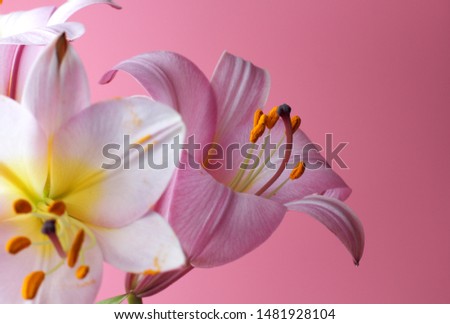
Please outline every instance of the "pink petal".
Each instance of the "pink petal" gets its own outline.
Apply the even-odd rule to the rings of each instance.
[[[344,203],[337,199],[316,195],[310,195],[298,201],[287,203],[286,207],[291,210],[307,213],[327,227],[330,231],[334,233],[352,255],[357,266],[363,254],[365,238],[362,224],[353,211]]]
[[[110,71],[105,74],[100,82],[107,83],[113,79],[118,70],[122,70],[132,75],[140,83],[141,83],[151,96],[156,100],[174,108],[181,114],[187,128],[187,136],[195,135],[195,142],[201,144],[209,143],[212,141],[216,125],[216,108],[214,95],[208,80],[200,70],[189,60],[177,54],[169,52],[155,52],[140,55],[120,63]]]
[[[48,26],[37,27],[24,32],[11,35],[6,37],[0,38],[0,44],[7,44],[30,45],[46,45],[53,41],[55,37],[65,32],[67,40],[73,40],[83,35],[85,31],[84,27],[82,24],[74,22],[66,22],[66,23]]]
[[[22,102],[34,115],[46,132],[49,137],[67,120],[81,110],[89,105],[89,90],[87,77],[81,62],[74,50],[61,35],[50,44],[35,63],[25,84]]]
[[[159,198],[165,189],[176,167],[174,152],[169,149],[166,154],[164,146],[170,147],[178,135],[182,143],[184,136],[184,126],[178,113],[164,105],[142,96],[113,100],[97,104],[86,109],[66,123],[54,136],[51,176],[52,181],[50,195],[64,200],[71,215],[88,223],[104,227],[122,227],[143,216]],[[141,149],[144,153],[128,146],[143,140]],[[124,152],[130,152],[129,166],[125,165]],[[125,141],[125,136],[129,136],[129,140]],[[118,164],[114,167],[118,158]]]
[[[2,30],[2,37],[6,37],[26,32],[39,27],[44,27],[49,19],[55,8],[54,6],[48,6],[46,7],[41,7],[26,11],[20,11],[14,12],[4,15],[0,15],[0,30]]]
[[[120,9],[122,8],[111,0],[72,0],[70,1],[66,1],[63,5],[59,6],[53,14],[48,22],[48,25],[52,25],[56,24],[63,23],[68,19],[75,13],[85,7],[96,4],[106,4],[116,9]]]
[[[225,52],[222,56],[215,70],[211,83],[217,98],[218,120],[218,126],[215,139],[225,150],[230,144],[241,143],[249,143],[249,135],[253,125],[253,115],[257,108],[264,108],[270,89],[270,77],[267,71],[255,66],[249,62]],[[242,160],[239,150],[235,150],[232,155],[232,159],[233,163],[231,171],[223,168],[212,173],[215,178],[224,183],[228,183],[234,175],[238,167]]]
[[[165,289],[188,273],[194,268],[190,265],[187,265],[175,270],[149,275],[138,274],[128,273],[125,280],[126,290],[127,292],[133,291],[139,298],[148,297],[154,295]]]
[[[92,227],[99,244],[102,249],[105,261],[124,271],[135,272],[142,272],[147,270],[160,271],[169,271],[181,267],[185,262],[185,258],[179,242],[176,236],[166,220],[156,213],[150,213],[150,214],[124,227],[115,229],[96,227]]]
[[[200,267],[211,267],[221,265],[237,259],[254,249],[265,241],[274,231],[282,220],[286,210],[284,206],[275,202],[252,195],[235,193],[227,187],[218,182],[203,170],[186,169],[179,171],[165,199],[170,199],[170,204],[161,204],[167,218],[177,234],[186,253],[193,266]]]

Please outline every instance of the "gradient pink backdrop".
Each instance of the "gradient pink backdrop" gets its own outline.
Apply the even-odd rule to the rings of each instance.
[[[84,60],[91,82],[94,100],[144,92],[124,73],[110,86],[95,84],[104,71],[121,60],[146,51],[163,50],[177,51],[192,59],[209,76],[224,49],[252,61],[271,72],[272,86],[269,105],[288,102],[303,119],[303,128],[316,142],[324,144],[324,133],[333,133],[335,140],[350,142],[342,155],[351,169],[337,170],[355,191],[347,203],[360,215],[366,230],[366,251],[359,268],[354,267],[350,256],[333,235],[315,221],[302,214],[289,214],[277,232],[264,245],[240,260],[219,268],[194,271],[160,294],[145,301],[151,303],[450,303],[450,152],[449,148],[450,100],[450,1],[378,0],[369,1],[351,0],[308,1],[298,0],[117,0],[124,8],[120,12],[98,5],[76,14],[72,20],[84,22],[88,33],[75,45]],[[123,292],[123,274],[107,266],[104,284],[98,298],[106,298]],[[41,5],[63,3],[52,1],[5,0],[1,9],[7,11]]]

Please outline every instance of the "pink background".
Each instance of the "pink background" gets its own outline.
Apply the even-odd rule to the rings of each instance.
[[[88,33],[75,44],[86,65],[92,86],[94,100],[144,91],[123,73],[112,85],[102,86],[95,84],[104,71],[119,61],[142,52],[162,49],[176,51],[192,59],[209,76],[222,51],[226,50],[250,60],[269,71],[272,77],[272,89],[269,104],[289,103],[303,119],[303,129],[317,142],[323,144],[325,132],[334,133],[335,141],[350,142],[342,155],[351,169],[337,170],[355,191],[347,203],[360,215],[366,229],[366,251],[359,268],[354,267],[350,256],[337,239],[319,224],[305,215],[289,214],[279,229],[264,245],[240,260],[219,268],[195,271],[158,295],[145,300],[150,303],[450,303],[450,163],[449,137],[450,103],[450,1],[380,0],[367,1],[353,0],[282,0],[117,0],[124,8],[121,12],[98,5],[76,14],[72,20],[85,23]],[[104,285],[98,298],[105,298],[123,292],[123,275],[107,266]],[[8,11],[31,6],[29,0],[5,0],[1,9]],[[59,4],[63,1],[34,1],[33,5]]]

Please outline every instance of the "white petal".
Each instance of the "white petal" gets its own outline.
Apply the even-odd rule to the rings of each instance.
[[[120,9],[122,8],[111,0],[70,0],[72,1],[67,1],[62,5],[58,7],[49,20],[48,23],[50,25],[61,23],[63,23],[68,19],[75,13],[85,7],[95,4],[107,4],[116,9]]]
[[[174,154],[171,145],[177,135],[183,142],[184,126],[179,115],[173,110],[146,97],[133,97],[100,103],[85,110],[64,126],[55,136],[53,148],[53,159],[51,173],[52,185],[50,195],[64,200],[71,215],[88,223],[104,227],[121,227],[143,216],[158,199],[165,189],[175,169]],[[129,136],[129,143],[136,143],[143,139],[155,144],[145,152],[147,142],[140,147],[141,152],[136,149],[129,149],[125,142],[125,135]],[[115,169],[104,169],[108,166],[113,167],[114,162],[104,151],[107,145],[115,145],[117,149],[105,150],[120,160]],[[130,162],[128,170],[124,160],[124,151],[130,152]],[[159,167],[149,164],[152,159]],[[149,152],[153,155],[149,161],[148,157]]]
[[[33,113],[49,137],[66,121],[84,108],[89,105],[89,90],[87,77],[81,62],[73,49],[67,42],[63,34],[50,45],[45,50],[35,63],[26,82],[23,94],[22,103],[26,107]]]
[[[166,221],[158,213],[151,213],[151,214],[131,224],[121,228],[113,229],[109,229],[97,227],[92,227],[98,240],[99,245],[101,246],[105,261],[124,271],[138,273],[146,270],[163,271],[167,271],[175,269],[181,266],[185,263],[185,258],[179,242],[173,231]]]
[[[32,29],[45,26],[52,13],[56,8],[52,6],[48,6],[46,7],[41,7],[37,8],[27,11],[20,11],[14,12],[4,15],[0,15],[0,23],[1,37],[6,37],[28,31]]]
[[[6,194],[12,187],[14,192],[22,192],[23,198],[32,199],[41,194],[43,190],[47,176],[47,140],[42,130],[33,116],[16,102],[4,96],[0,96],[0,104],[2,111],[2,116],[0,119],[0,192]],[[0,212],[4,208],[10,208],[11,206],[0,207]]]
[[[72,22],[67,22],[67,23],[49,26],[45,26],[32,29],[25,32],[12,35],[6,37],[0,38],[0,44],[7,44],[30,45],[46,45],[50,43],[60,34],[65,33],[68,40],[73,40],[83,35],[85,31],[83,24]]]

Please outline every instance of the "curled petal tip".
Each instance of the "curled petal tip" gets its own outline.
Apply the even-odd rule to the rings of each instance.
[[[355,265],[358,266],[363,254],[364,248],[365,236],[362,224],[353,211],[341,201],[334,198],[317,195],[310,195],[298,201],[287,203],[288,209],[307,213],[327,227],[344,245],[353,257]]]
[[[99,84],[103,84],[102,85],[110,83],[114,78],[118,71],[116,70],[110,70],[103,75],[99,81]]]
[[[115,8],[113,9],[121,10],[122,8],[120,5],[112,1],[110,3],[111,7]]]

